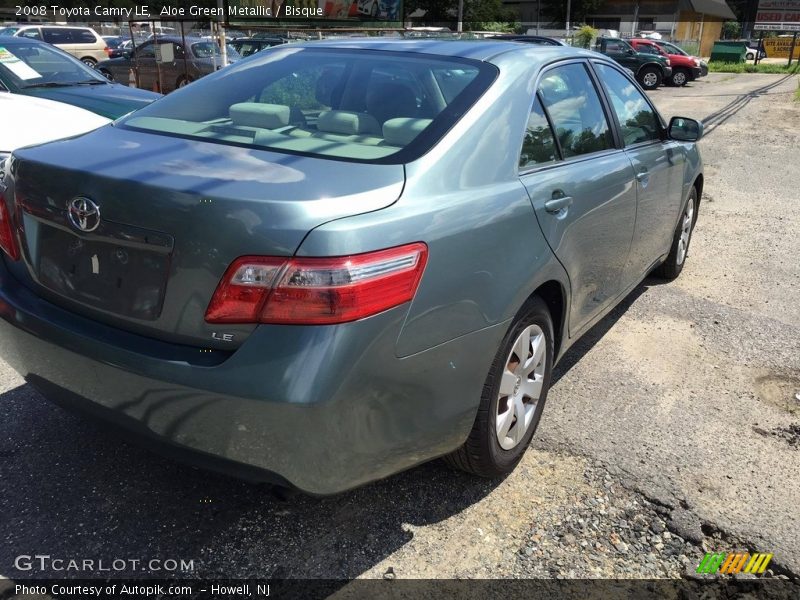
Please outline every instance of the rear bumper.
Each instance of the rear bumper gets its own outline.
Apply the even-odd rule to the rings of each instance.
[[[181,453],[189,452],[193,463],[250,479],[279,480],[310,494],[332,494],[378,479],[447,453],[463,443],[473,423],[483,381],[507,326],[506,322],[402,359],[395,356],[395,345],[407,310],[404,306],[358,322],[325,327],[260,326],[236,352],[211,366],[186,358],[192,349],[164,344],[110,328],[68,312],[34,295],[9,274],[0,258],[0,356],[47,397],[64,406],[92,414],[156,444],[154,449],[171,448]]]

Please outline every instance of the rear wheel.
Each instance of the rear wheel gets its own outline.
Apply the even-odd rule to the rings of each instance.
[[[98,70],[100,71],[99,72],[110,81],[114,81],[114,78],[112,72],[107,69],[102,68]]]
[[[675,69],[671,77],[671,81],[673,85],[678,86],[682,86],[686,84],[689,80],[687,71],[683,69]]]
[[[483,388],[481,400],[475,422],[467,440],[461,448],[444,459],[456,468],[484,477],[495,478],[511,472],[522,458],[540,421],[549,386],[554,356],[553,325],[548,309],[540,298],[532,297],[518,314],[504,339],[491,367]]]
[[[180,76],[177,81],[176,84],[176,88],[180,88],[184,87],[190,83],[191,83],[191,79],[185,76]]]
[[[677,278],[682,271],[687,256],[692,233],[697,219],[698,209],[698,197],[697,188],[693,187],[683,213],[680,219],[674,236],[673,243],[668,256],[664,263],[656,270],[655,274],[669,280]]]
[[[81,62],[92,68],[96,67],[97,61],[97,60],[91,57],[83,57],[82,59],[81,57]]]
[[[652,90],[658,88],[662,81],[662,73],[657,67],[651,66],[646,66],[640,70],[637,79],[645,90]]]

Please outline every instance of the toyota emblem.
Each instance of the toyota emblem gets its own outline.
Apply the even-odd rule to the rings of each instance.
[[[68,216],[69,220],[74,227],[80,231],[85,232],[91,232],[97,229],[100,224],[100,209],[98,205],[91,200],[85,197],[76,197],[69,202],[68,207]]]

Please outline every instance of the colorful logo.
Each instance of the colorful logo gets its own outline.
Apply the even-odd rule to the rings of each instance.
[[[742,553],[706,553],[696,571],[698,574],[736,574],[741,572],[755,574],[763,574],[767,567],[773,557],[773,553],[757,553],[751,554],[744,552]]]

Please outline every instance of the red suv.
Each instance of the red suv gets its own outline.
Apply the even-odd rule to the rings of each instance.
[[[680,54],[672,54],[668,53],[653,40],[640,38],[636,38],[628,40],[637,52],[656,54],[668,57],[672,66],[672,75],[665,81],[671,85],[682,86],[691,81],[703,76],[699,60],[693,57]]]

